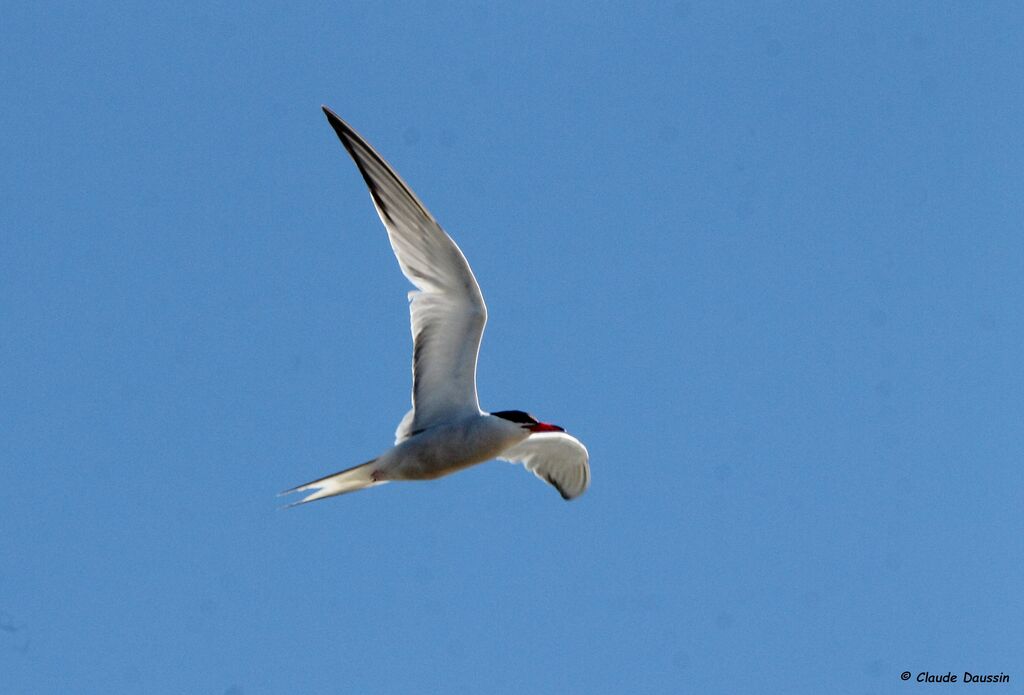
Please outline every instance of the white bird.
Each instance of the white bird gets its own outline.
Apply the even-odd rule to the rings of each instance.
[[[524,411],[514,410],[488,413],[480,409],[476,387],[476,364],[487,313],[480,288],[462,252],[392,168],[358,133],[325,106],[323,112],[362,174],[404,275],[418,289],[409,293],[413,351],[412,408],[397,426],[395,446],[371,461],[297,487],[280,494],[315,490],[296,505],[394,481],[434,479],[494,458],[523,463],[527,469],[556,488],[566,501],[585,492],[590,482],[589,455],[582,443],[558,426],[539,421]]]

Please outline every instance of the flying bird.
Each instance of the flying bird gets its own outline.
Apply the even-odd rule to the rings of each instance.
[[[464,254],[387,162],[365,140],[325,105],[324,113],[362,175],[404,276],[417,288],[409,293],[413,354],[412,407],[398,425],[394,446],[373,460],[280,493],[312,492],[294,505],[335,496],[394,481],[425,480],[438,478],[493,458],[520,463],[557,490],[566,501],[585,492],[590,482],[589,454],[583,444],[556,425],[542,422],[520,409],[487,413],[479,407],[476,384],[476,362],[488,313],[478,284]]]

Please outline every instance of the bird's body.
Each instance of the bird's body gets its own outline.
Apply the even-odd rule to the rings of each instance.
[[[556,487],[565,500],[580,495],[589,484],[589,458],[585,447],[559,427],[541,422],[521,410],[487,413],[479,408],[476,389],[476,361],[487,314],[480,289],[462,252],[389,165],[348,125],[324,106],[324,113],[363,175],[402,270],[418,290],[410,293],[410,316],[414,343],[413,360],[413,407],[398,425],[395,446],[371,461],[284,492],[316,490],[297,504],[358,490],[391,481],[435,479],[493,458],[523,462],[529,470]]]
[[[378,459],[380,466],[379,480],[425,480],[438,478],[499,456],[504,451],[530,437],[530,432],[511,422],[489,414],[481,414],[430,428],[396,445]]]

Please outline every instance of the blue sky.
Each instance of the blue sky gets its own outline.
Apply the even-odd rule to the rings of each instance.
[[[0,555],[0,689],[14,693],[765,693],[902,693],[926,686],[900,681],[901,671],[1003,673],[1024,682],[1024,510],[1023,237],[1024,9],[1017,3],[610,3],[443,4],[227,4],[7,3],[0,26],[0,235]],[[496,461],[433,483],[393,485],[282,512],[276,492],[380,454],[408,406],[410,341],[403,279],[360,177],[319,110],[324,102],[355,126],[401,173],[469,257],[490,307],[478,378],[484,408],[525,409],[568,428],[590,447],[593,487],[572,504],[522,470]]]

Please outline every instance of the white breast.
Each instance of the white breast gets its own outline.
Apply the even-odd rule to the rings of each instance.
[[[455,422],[434,427],[404,441],[388,453],[384,468],[384,474],[388,479],[403,480],[434,479],[494,458],[509,448],[523,441],[529,436],[529,432],[515,424],[489,415],[461,419]]]

